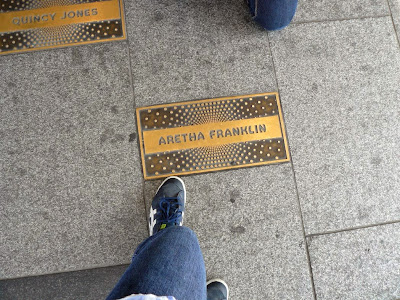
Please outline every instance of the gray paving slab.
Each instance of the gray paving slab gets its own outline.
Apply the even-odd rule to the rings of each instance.
[[[400,40],[400,0],[388,0],[389,2],[390,7],[393,20],[395,27],[396,32],[399,40]]]
[[[46,275],[5,280],[0,281],[1,299],[5,300],[24,299],[59,300],[81,299],[90,300],[94,300],[105,299],[125,270],[127,265],[87,270]]]
[[[377,300],[391,300],[400,299],[400,223],[395,224],[379,226],[308,238],[309,247],[317,299],[337,299],[360,300],[372,299]]]
[[[187,0],[183,1],[167,0],[158,1],[126,1],[126,14],[135,84],[135,97],[137,106],[222,96],[229,96],[252,93],[268,92],[276,90],[271,60],[266,32],[252,22],[247,5],[242,0],[226,1]]]
[[[371,17],[388,15],[390,14],[388,6],[387,0],[354,0],[350,1],[344,0],[299,0],[298,4],[298,8],[295,16],[293,22],[321,21],[328,20],[337,20],[353,18]]]
[[[1,278],[9,278],[120,264],[129,262],[133,246],[137,245],[146,234],[140,166],[136,140],[129,142],[136,134],[134,119],[134,106],[130,82],[127,43],[114,43],[0,57],[0,68],[2,72],[0,107],[0,223],[1,230],[0,241]]]
[[[275,63],[288,135],[307,234],[391,221],[400,220],[400,207],[397,202],[400,197],[400,155],[398,151],[400,144],[400,53],[390,17],[321,23],[297,24],[281,32],[269,34]]]
[[[205,260],[208,279],[221,278],[227,282],[230,287],[231,299],[312,299],[311,285],[299,214],[291,168],[291,164],[284,164],[183,177],[187,190],[187,199],[184,225],[193,229],[198,236]],[[145,182],[146,207],[149,208],[153,196],[161,180]]]

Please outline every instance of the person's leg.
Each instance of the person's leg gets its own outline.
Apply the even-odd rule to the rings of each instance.
[[[268,30],[278,30],[282,29],[288,25],[291,21],[296,11],[297,5],[298,0],[247,0],[254,20],[264,28]]]
[[[201,250],[195,233],[188,228],[180,226],[173,226],[160,231],[147,239],[137,248],[133,257],[132,262],[120,280],[107,298],[107,300],[119,299],[132,294],[154,294],[160,296],[173,296],[179,300],[191,300],[195,299],[202,300],[206,300],[206,275],[204,262]]]

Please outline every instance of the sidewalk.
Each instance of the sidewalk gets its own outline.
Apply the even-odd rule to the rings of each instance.
[[[400,0],[384,0],[315,0],[301,1],[293,23],[281,32],[266,32],[252,22],[244,1],[192,1],[125,1],[128,40],[0,57],[0,69],[3,75],[0,81],[0,261],[0,299],[103,299],[123,272],[136,246],[148,236],[146,220],[148,206],[160,180],[144,182],[142,175],[135,120],[135,107],[198,99],[279,91],[292,159],[290,163],[183,177],[189,192],[184,224],[197,232],[205,258],[208,278],[223,278],[230,286],[232,299],[352,299],[391,300],[400,299],[400,69]]]

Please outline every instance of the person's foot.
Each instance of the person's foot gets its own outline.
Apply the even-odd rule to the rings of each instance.
[[[184,207],[186,199],[186,191],[184,183],[179,177],[172,176],[169,177],[160,185],[154,198],[150,209],[149,224],[149,228],[150,236],[167,227],[174,226],[183,226]]]
[[[218,279],[215,279],[208,282],[207,283],[207,300],[228,300],[229,294],[229,289],[226,283],[222,280]]]

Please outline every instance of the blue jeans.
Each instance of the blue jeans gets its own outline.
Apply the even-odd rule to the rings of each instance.
[[[297,6],[298,0],[248,0],[249,6],[254,20],[267,30],[278,30],[282,29],[288,25],[291,21],[295,13]]]
[[[154,294],[158,296],[173,296],[179,300],[206,300],[206,275],[205,266],[201,250],[195,233],[187,227],[177,226],[173,226],[165,229],[148,238],[138,246],[134,254],[130,265],[107,298],[107,300],[119,299],[132,294]]]

